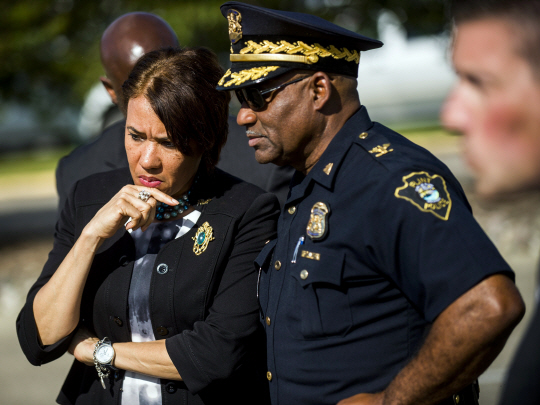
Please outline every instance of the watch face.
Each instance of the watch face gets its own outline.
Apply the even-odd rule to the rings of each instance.
[[[96,358],[100,363],[105,364],[109,363],[112,359],[114,355],[114,350],[111,345],[103,345],[98,348],[98,349],[96,353]]]

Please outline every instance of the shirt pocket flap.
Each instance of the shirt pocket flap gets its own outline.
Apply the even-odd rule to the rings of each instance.
[[[266,270],[270,261],[272,257],[273,251],[276,245],[277,241],[277,239],[275,239],[268,242],[261,251],[257,257],[254,262],[258,269],[262,268],[262,269]]]
[[[315,283],[327,283],[336,286],[340,286],[342,282],[342,276],[344,265],[345,254],[342,252],[336,252],[332,250],[327,250],[318,248],[317,252],[304,250],[299,251],[296,265],[292,269],[292,275],[299,282],[302,287]]]

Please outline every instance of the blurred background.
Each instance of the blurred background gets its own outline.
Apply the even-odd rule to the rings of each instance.
[[[228,68],[229,42],[226,21],[218,10],[223,1],[149,0],[23,0],[14,1],[0,0],[0,156],[0,345],[3,365],[0,369],[0,404],[53,404],[71,361],[68,355],[51,364],[36,368],[29,365],[18,346],[15,334],[15,319],[29,287],[37,277],[52,245],[57,203],[54,172],[58,159],[79,145],[91,140],[105,127],[121,117],[98,79],[104,74],[99,57],[99,40],[105,28],[118,16],[130,11],[148,11],[164,17],[176,32],[182,45],[209,47],[217,53],[224,68]],[[509,199],[481,200],[472,191],[473,180],[459,153],[459,138],[444,132],[440,127],[438,112],[455,79],[449,59],[450,27],[444,0],[248,0],[244,2],[271,8],[313,13],[351,30],[383,40],[385,47],[361,55],[358,85],[361,101],[367,106],[373,120],[384,123],[432,151],[450,167],[463,184],[478,220],[517,273],[517,282],[528,306],[532,305],[536,263],[540,244],[540,196],[536,193],[520,194]],[[505,350],[481,378],[481,405],[495,403],[508,362],[527,323],[527,317],[511,337]],[[236,114],[239,106],[235,99],[231,103],[231,113]]]

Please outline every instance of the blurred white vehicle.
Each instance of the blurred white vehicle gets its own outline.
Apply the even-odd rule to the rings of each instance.
[[[451,67],[449,49],[449,34],[442,34],[435,36],[425,36],[408,39],[405,31],[396,15],[387,11],[380,15],[378,21],[379,39],[385,43],[383,47],[362,54],[359,68],[358,89],[362,104],[366,105],[372,119],[388,125],[396,125],[400,128],[409,127],[419,127],[429,125],[439,125],[439,110],[455,79],[455,75]]]

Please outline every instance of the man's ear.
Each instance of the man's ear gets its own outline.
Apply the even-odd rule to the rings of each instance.
[[[110,97],[112,102],[116,105],[118,105],[118,101],[116,93],[114,89],[111,80],[106,77],[102,76],[101,75],[100,80],[104,86]]]
[[[322,110],[326,104],[330,99],[332,95],[333,88],[330,77],[324,72],[317,72],[312,75],[311,84],[312,95],[314,104],[316,110]]]

